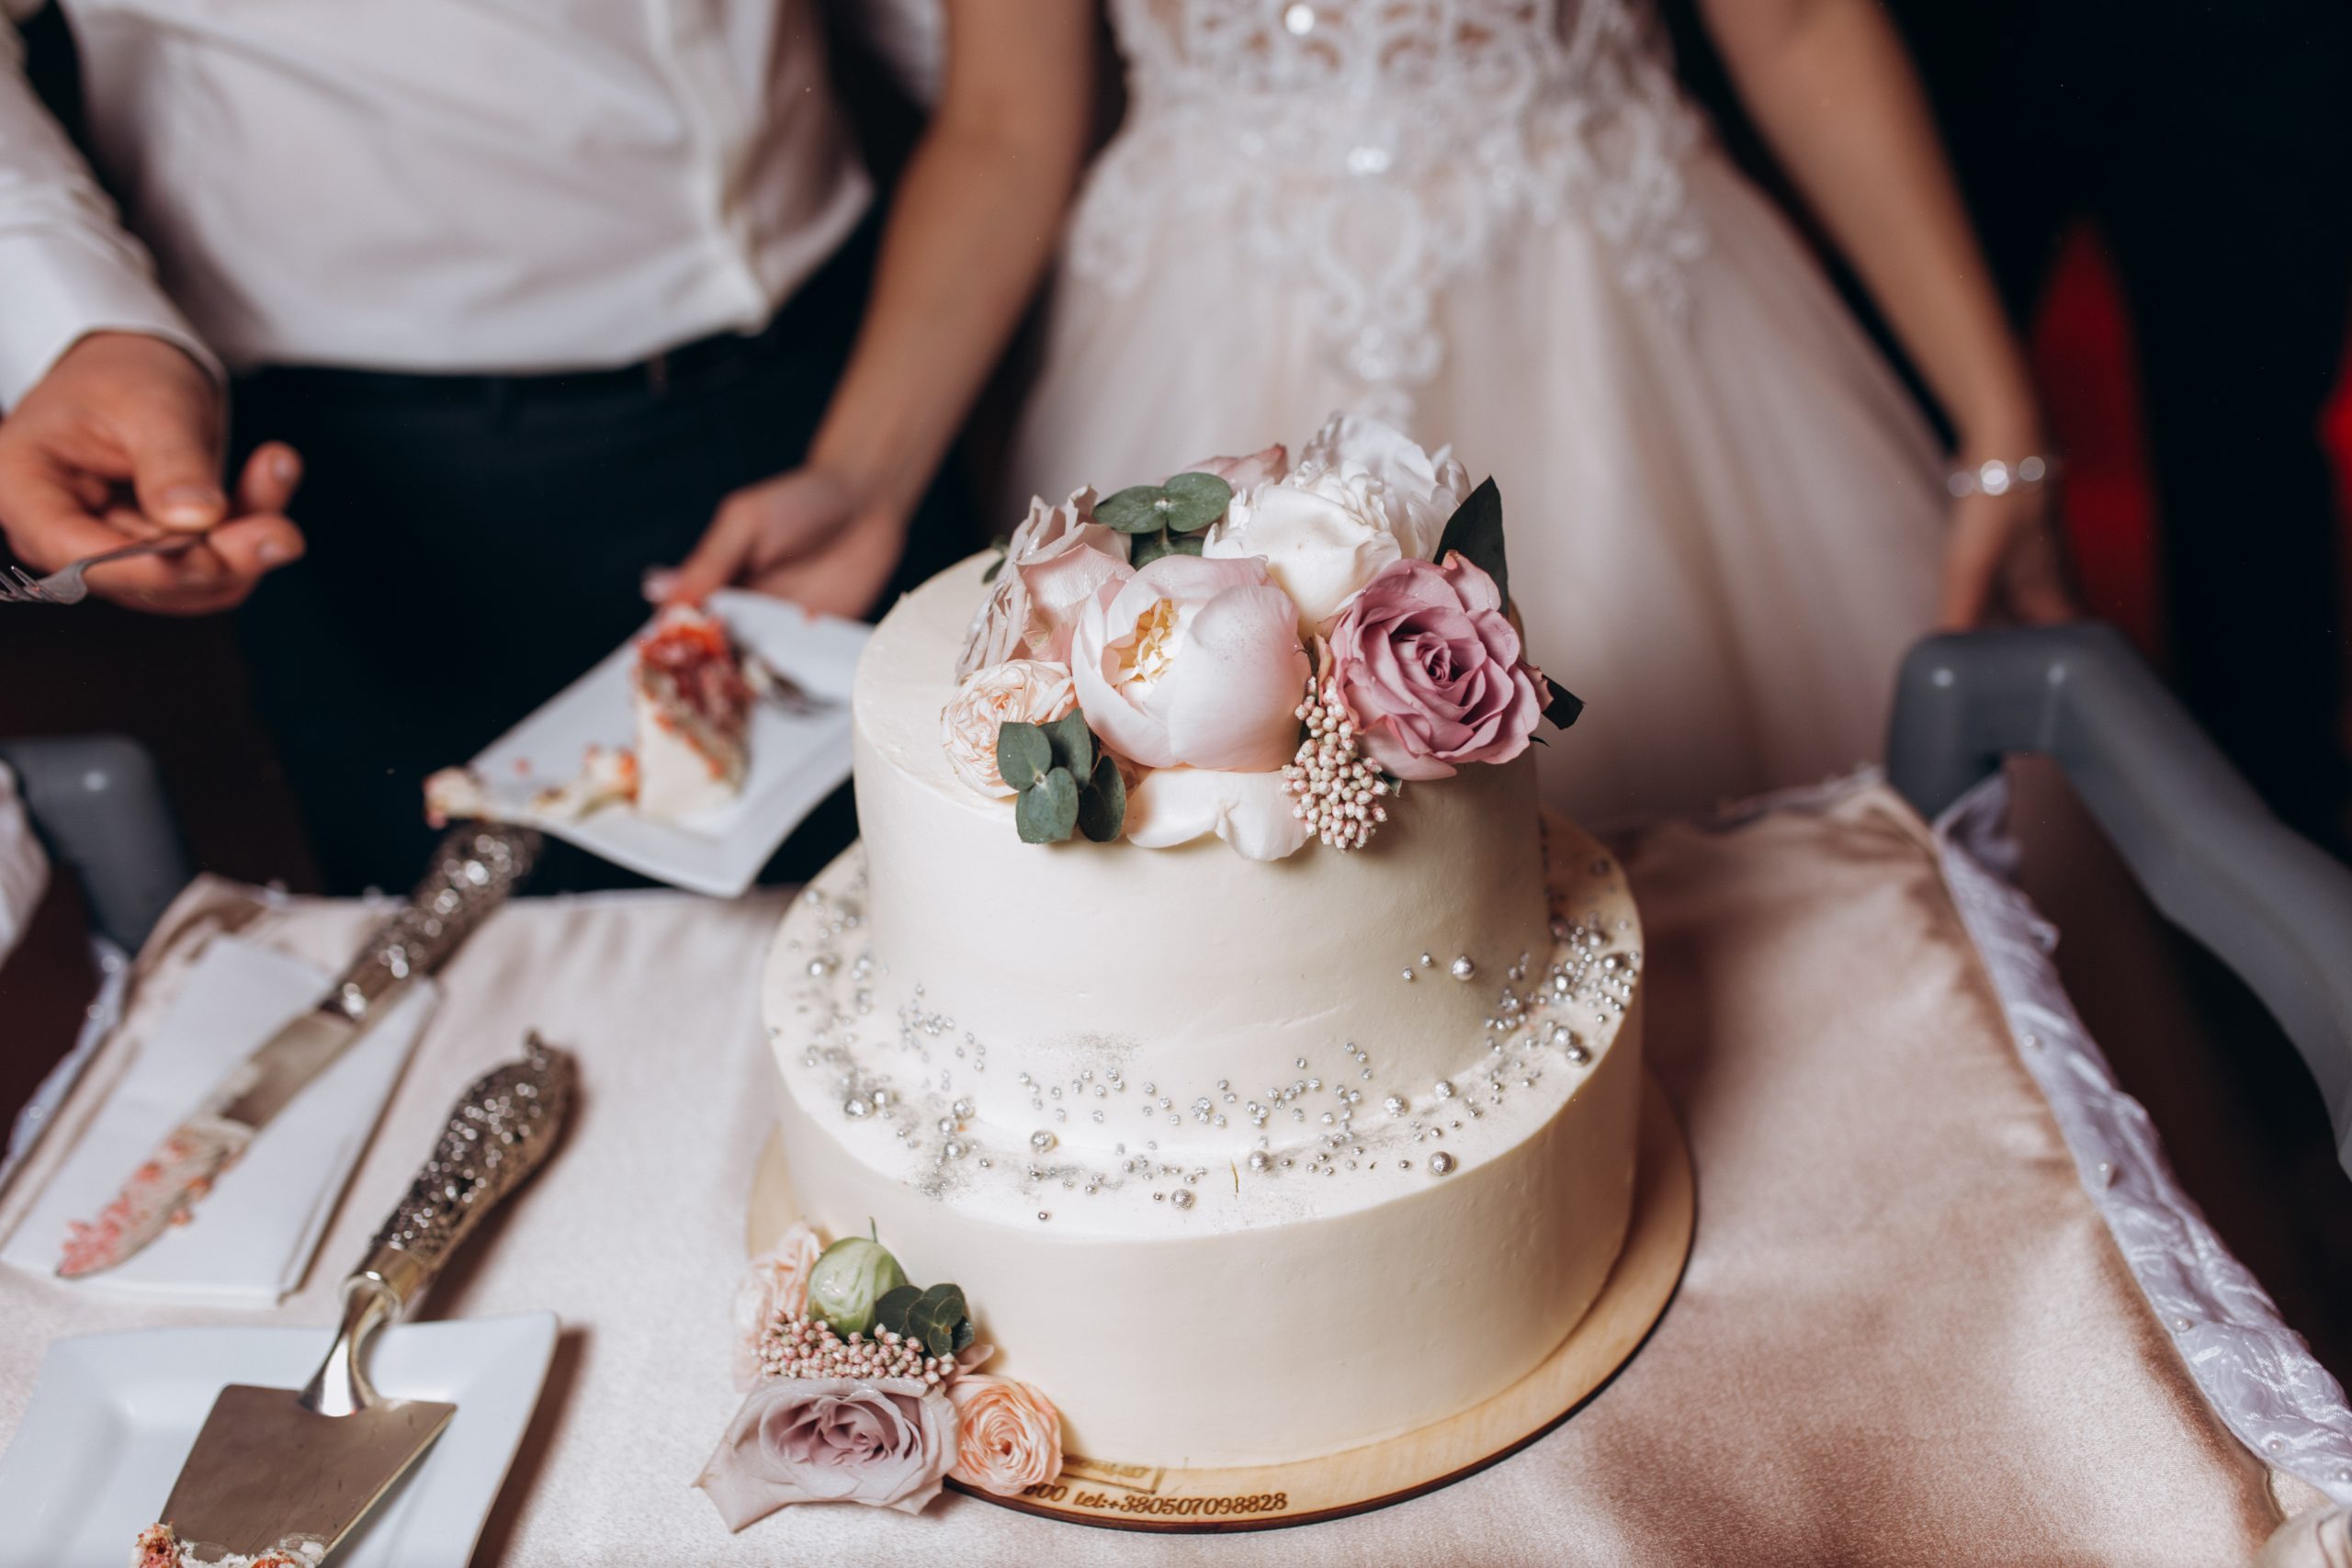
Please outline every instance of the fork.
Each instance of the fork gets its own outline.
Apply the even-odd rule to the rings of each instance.
[[[37,603],[70,606],[83,601],[89,593],[83,576],[90,567],[148,555],[177,553],[203,540],[204,533],[192,532],[163,536],[85,558],[37,580],[14,564],[0,571],[0,603]]]

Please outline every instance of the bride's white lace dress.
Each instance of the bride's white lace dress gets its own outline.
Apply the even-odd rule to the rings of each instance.
[[[1940,459],[1928,429],[1785,221],[1727,162],[1676,85],[1645,10],[1624,0],[1111,0],[1131,90],[1127,121],[1088,177],[1055,293],[1045,367],[1014,448],[1018,498],[1151,479],[1203,457],[1304,440],[1334,408],[1378,413],[1496,478],[1505,499],[1513,583],[1541,664],[1590,704],[1584,722],[1544,760],[1547,798],[1591,820],[1686,808],[1841,770],[1878,752],[1896,660],[1931,619],[1941,522]]]

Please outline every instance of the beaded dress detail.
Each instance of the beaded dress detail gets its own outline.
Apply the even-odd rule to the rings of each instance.
[[[1357,407],[1401,422],[1446,353],[1431,304],[1442,290],[1487,264],[1515,221],[1588,223],[1613,245],[1624,283],[1674,312],[1684,306],[1679,267],[1703,246],[1703,229],[1685,200],[1681,163],[1702,138],[1699,117],[1679,96],[1647,12],[1620,0],[1114,0],[1112,8],[1129,68],[1127,123],[1096,165],[1073,221],[1070,270],[1115,295],[1134,289],[1153,257],[1209,231],[1238,243],[1300,290],[1330,354],[1364,389]]]

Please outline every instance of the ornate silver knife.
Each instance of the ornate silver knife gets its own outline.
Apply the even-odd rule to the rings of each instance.
[[[541,843],[535,830],[506,825],[468,824],[450,832],[436,849],[430,868],[408,901],[372,935],[358,955],[314,1008],[289,1022],[232,1070],[130,1177],[119,1194],[93,1220],[73,1223],[57,1273],[68,1280],[110,1269],[140,1251],[171,1224],[187,1223],[197,1203],[272,1117],[384,1017],[413,981],[443,963],[527,874]]]

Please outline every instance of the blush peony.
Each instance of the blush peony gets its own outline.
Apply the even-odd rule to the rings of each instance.
[[[1307,674],[1307,658],[1298,632],[1296,608],[1258,561],[1168,555],[1104,583],[1079,617],[1071,647],[1071,673],[1090,727],[1115,753],[1148,767],[1269,772],[1279,769],[1295,750],[1298,725],[1294,712]]]
[[[959,682],[981,668],[1023,656],[1065,662],[1070,630],[1079,609],[1128,557],[1128,537],[1092,521],[1093,490],[1081,488],[1057,507],[1035,497],[1028,517],[1014,530],[989,592],[973,619],[955,671]]]
[[[966,1374],[948,1384],[948,1393],[958,1417],[958,1456],[948,1474],[965,1484],[1000,1495],[1017,1495],[1027,1488],[1050,1483],[1059,1475],[1063,1461],[1058,1411],[1044,1394],[1029,1384],[984,1375]]]
[[[1078,704],[1069,669],[1060,664],[1015,658],[979,669],[965,679],[942,712],[942,742],[951,766],[962,781],[981,795],[1008,798],[1017,793],[1001,778],[996,762],[997,732],[1007,722],[1047,723],[1065,716]]]
[[[767,1381],[749,1393],[696,1484],[709,1496],[730,1529],[737,1530],[784,1506],[809,1502],[853,1502],[917,1513],[937,1494],[958,1449],[958,1419],[945,1394],[912,1379],[777,1379]]]
[[[1330,635],[1331,673],[1358,725],[1361,745],[1371,760],[1399,778],[1419,781],[1451,776],[1461,763],[1503,762],[1523,751],[1551,695],[1543,674],[1524,660],[1521,637],[1505,613],[1500,593],[1490,575],[1454,551],[1441,564],[1399,559],[1372,580],[1339,619]]]

